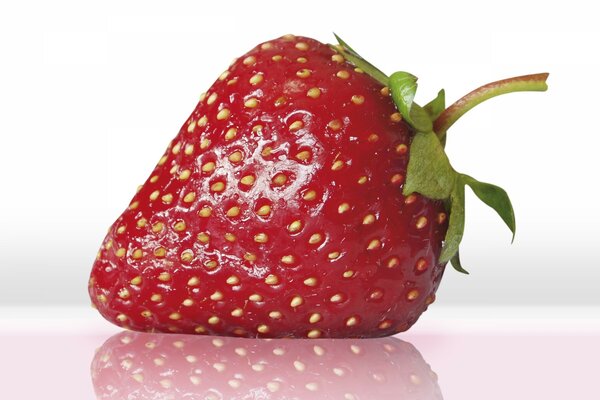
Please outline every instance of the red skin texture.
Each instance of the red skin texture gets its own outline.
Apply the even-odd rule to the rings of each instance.
[[[106,320],[133,330],[259,337],[369,337],[390,335],[408,329],[433,300],[445,267],[437,262],[447,225],[442,203],[416,195],[405,198],[402,192],[412,131],[403,121],[393,121],[392,114],[397,112],[390,96],[381,92],[382,86],[368,75],[356,72],[351,64],[331,58],[336,52],[312,38],[285,37],[258,46],[229,66],[228,75],[217,80],[196,107],[126,211],[112,225],[99,252],[91,274],[89,293],[94,304]],[[288,179],[279,187],[272,179],[281,173]],[[252,175],[255,182],[244,186],[242,177]],[[320,89],[319,97],[309,97],[311,87]],[[297,231],[289,230],[293,220],[302,223]],[[219,111],[228,109],[229,117],[219,120]],[[271,206],[269,214],[259,215],[263,205]],[[302,129],[289,129],[295,121],[302,121]],[[212,185],[221,181],[226,187],[220,192]],[[323,235],[317,243],[309,243],[315,233]],[[226,214],[234,206],[239,207],[239,215]],[[265,282],[270,274],[277,278],[276,284]],[[257,74],[262,74],[262,82],[249,81]],[[258,99],[256,107],[248,107],[250,98]],[[331,127],[330,121],[342,122],[337,130]],[[230,128],[237,128],[235,137],[226,135]],[[187,285],[192,277],[198,278],[198,285]],[[314,198],[306,197],[314,189]],[[242,160],[235,158],[239,150]]]
[[[91,366],[92,378],[97,399],[240,399],[314,399],[441,400],[442,396],[435,374],[412,345],[395,338],[386,338],[374,340],[351,340],[333,339],[316,341],[306,340],[252,340],[237,338],[214,338],[185,335],[169,335],[123,332],[112,337],[97,351]]]

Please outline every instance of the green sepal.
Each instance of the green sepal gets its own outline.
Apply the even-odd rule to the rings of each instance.
[[[363,58],[344,41],[337,34],[333,33],[335,37],[339,44],[339,48],[337,47],[333,47],[337,50],[340,51],[345,58],[354,65],[375,79],[383,85],[386,86],[388,85],[388,78],[383,72]]]
[[[516,230],[516,224],[514,212],[511,202],[508,195],[504,189],[495,185],[479,181],[467,175],[462,175],[461,178],[473,191],[480,200],[496,211],[511,231],[513,233],[511,242],[514,241]]]
[[[440,262],[445,263],[452,259],[459,249],[459,246],[463,236],[465,224],[465,197],[464,182],[459,178],[454,186],[450,195],[450,210],[449,223],[444,242],[444,246],[440,255]]]
[[[441,89],[433,100],[426,104],[423,108],[428,115],[433,122],[445,109],[445,93],[444,89]]]
[[[409,195],[415,192],[419,193],[432,199],[443,200],[449,197],[456,183],[458,175],[451,166],[448,158],[437,136],[431,131],[429,132],[417,132],[412,141],[410,148],[411,155],[409,159],[407,170],[407,179],[402,190],[404,195]]]
[[[462,266],[459,255],[459,251],[457,251],[455,255],[450,259],[450,262],[454,269],[460,272],[465,274],[469,274],[469,272],[465,269]]]

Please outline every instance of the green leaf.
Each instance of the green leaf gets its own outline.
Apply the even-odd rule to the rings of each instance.
[[[444,246],[440,255],[440,263],[449,262],[457,253],[463,236],[465,224],[465,208],[464,183],[459,179],[454,187],[450,196],[450,213],[448,230],[447,230],[444,242]]]
[[[413,103],[417,88],[417,77],[407,72],[399,71],[392,74],[389,79],[389,85],[394,102],[404,119],[410,123],[411,121],[410,111]]]
[[[386,87],[388,84],[388,76],[372,64],[367,61],[362,57],[354,50],[343,40],[339,36],[334,33],[336,39],[341,47],[341,52],[344,57],[350,62],[354,65],[359,68]]]
[[[449,197],[457,181],[458,175],[451,166],[447,156],[436,135],[431,131],[429,132],[418,132],[414,137],[410,146],[410,157],[407,170],[407,178],[403,188],[403,194],[406,195],[416,192],[433,199],[445,200]]]
[[[416,130],[422,132],[428,132],[432,131],[433,127],[432,121],[426,111],[416,103],[413,102],[412,107],[410,112],[411,122],[411,126]]]
[[[441,89],[435,98],[423,107],[423,108],[429,116],[431,120],[435,120],[445,109],[445,93],[444,89]]]
[[[466,274],[469,274],[469,272],[462,267],[459,255],[459,251],[457,251],[455,255],[452,257],[450,261],[454,269],[458,271],[459,272]]]
[[[516,224],[514,212],[511,202],[508,195],[505,190],[495,185],[479,181],[467,175],[462,175],[461,179],[472,189],[479,199],[496,211],[511,231],[513,235],[512,239],[514,242],[514,238],[516,231]]]

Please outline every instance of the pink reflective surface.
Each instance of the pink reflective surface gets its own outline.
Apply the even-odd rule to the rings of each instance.
[[[3,398],[24,399],[60,398],[69,399],[405,399],[462,399],[531,399],[600,398],[598,379],[600,352],[600,325],[596,309],[589,318],[519,319],[511,318],[431,319],[400,337],[366,340],[257,340],[122,332],[96,319],[92,311],[73,315],[68,311],[55,318],[18,317],[19,313],[0,311],[0,384]]]

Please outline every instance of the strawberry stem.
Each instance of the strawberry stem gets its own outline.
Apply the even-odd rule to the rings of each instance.
[[[448,129],[463,115],[477,105],[489,99],[503,94],[521,91],[546,91],[547,87],[546,80],[549,74],[547,73],[536,74],[514,77],[489,83],[474,90],[466,95],[444,110],[434,122],[434,131],[441,140],[443,140]]]

